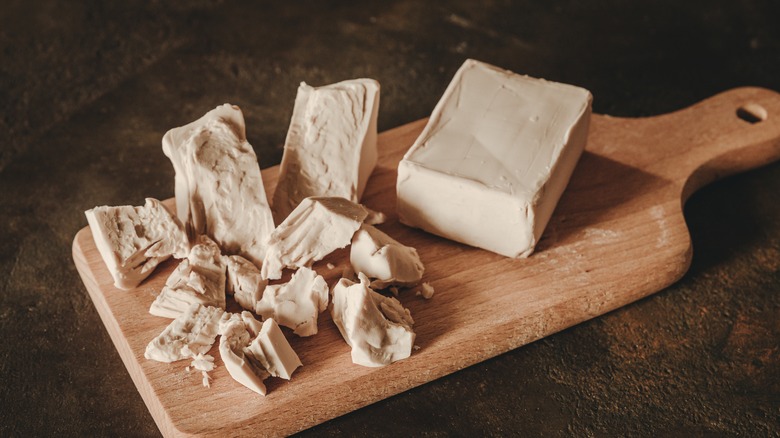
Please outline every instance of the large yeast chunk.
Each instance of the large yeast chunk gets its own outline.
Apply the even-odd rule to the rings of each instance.
[[[170,158],[175,171],[175,187],[177,214],[184,224],[191,240],[202,234],[208,235],[228,254],[238,254],[258,264],[262,261],[265,251],[264,245],[274,226],[270,209],[267,200],[256,155],[251,145],[247,142],[243,114],[237,106],[225,104],[216,108],[194,122],[167,132],[162,140],[164,154]]]
[[[96,207],[85,212],[96,245],[102,258],[114,280],[115,286],[122,289],[130,289],[137,286],[148,277],[158,264],[172,255],[178,258],[186,257],[189,250],[189,243],[182,225],[162,203],[155,199],[147,198],[144,207],[122,206],[114,207],[106,206]]]
[[[251,342],[252,337],[245,324],[240,320],[232,320],[224,328],[221,334],[220,344],[219,349],[221,357],[225,366],[232,378],[244,386],[257,393],[262,395],[266,395],[266,388],[263,382],[270,374],[260,365],[255,362],[248,359],[245,350]]]
[[[359,273],[360,283],[355,283],[343,277],[334,287],[332,314],[333,320],[345,340],[352,348],[351,353],[352,361],[356,364],[372,367],[383,366],[410,356],[414,344],[415,334],[412,328],[414,322],[408,310],[403,307],[398,300],[381,295],[370,289],[367,277]]]
[[[280,168],[279,181],[274,194],[273,208],[276,221],[281,222],[303,199],[313,196],[343,197],[358,203],[377,160],[377,117],[379,101],[379,83],[372,79],[355,79],[315,88],[304,83],[300,84],[284,148],[284,153]]]
[[[304,200],[271,234],[266,256],[263,262],[261,271],[265,279],[281,279],[282,268],[299,268],[320,260],[334,251],[349,245],[353,235],[368,215],[368,211],[360,205],[343,198],[333,197],[311,197]]]
[[[171,274],[162,290],[150,307],[150,313],[157,316],[172,318],[176,318],[192,304],[197,303],[206,306],[212,306],[224,309],[226,305],[225,287],[226,281],[226,266],[219,247],[210,239],[206,236],[200,236],[188,255]]]
[[[401,222],[447,238],[511,257],[526,257],[533,252],[569,180],[587,141],[592,99],[590,92],[579,87],[522,76],[478,61],[467,60],[458,71],[431,115],[425,128],[399,164],[397,183],[398,214]]]

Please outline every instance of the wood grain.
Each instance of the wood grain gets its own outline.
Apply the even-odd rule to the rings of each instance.
[[[663,289],[681,277],[690,265],[692,249],[681,206],[686,198],[702,185],[729,174],[760,166],[780,158],[780,94],[764,89],[742,88],[725,92],[686,109],[657,117],[632,119],[593,115],[588,145],[538,247],[529,259],[514,260],[458,244],[398,224],[395,209],[396,164],[424,126],[424,119],[380,134],[380,160],[364,195],[365,205],[388,214],[388,222],[379,227],[405,244],[416,247],[426,267],[424,279],[435,287],[435,297],[427,301],[406,290],[399,299],[412,311],[419,349],[408,359],[380,369],[352,365],[347,347],[327,313],[321,315],[319,335],[301,339],[285,331],[305,366],[298,370],[290,382],[268,379],[268,396],[258,396],[232,380],[223,366],[216,347],[210,351],[217,361],[211,389],[201,387],[199,374],[185,372],[186,363],[163,364],[143,359],[144,346],[170,322],[148,314],[149,306],[176,264],[169,260],[135,291],[116,290],[86,227],[77,233],[73,245],[73,258],[88,291],[129,372],[164,436],[279,435],[298,431],[469,366],[617,308]],[[348,253],[342,250],[314,266],[333,285],[348,262]],[[762,106],[769,116],[754,125],[737,117],[737,109],[749,103]],[[267,192],[273,191],[278,168],[263,170]],[[327,261],[337,266],[328,270]]]

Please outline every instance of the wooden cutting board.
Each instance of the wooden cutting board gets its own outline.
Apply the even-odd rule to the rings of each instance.
[[[425,119],[385,132],[379,136],[380,160],[366,190],[364,204],[389,215],[381,229],[405,244],[416,247],[427,269],[424,277],[437,291],[430,301],[415,295],[414,290],[401,292],[400,300],[414,315],[418,349],[407,359],[383,368],[367,368],[351,364],[349,350],[327,312],[320,315],[320,333],[307,339],[285,332],[304,364],[289,381],[267,379],[269,394],[264,398],[232,381],[219,357],[217,344],[210,353],[217,359],[211,389],[202,387],[200,373],[184,371],[188,361],[164,364],[143,359],[145,345],[170,322],[148,314],[149,306],[176,264],[170,259],[135,291],[116,290],[86,227],[77,233],[73,245],[73,258],[88,291],[129,372],[164,436],[276,435],[293,433],[469,366],[620,307],[665,288],[680,278],[689,267],[693,249],[682,212],[683,201],[699,187],[723,176],[760,166],[780,158],[780,94],[764,89],[740,88],[718,95],[686,109],[665,115],[638,119],[593,115],[588,145],[535,253],[528,259],[514,260],[458,244],[398,224],[395,209],[396,164],[424,127]],[[314,266],[332,286],[348,263],[348,252],[344,249]],[[274,191],[278,168],[263,170],[267,192]],[[755,119],[752,124],[737,115]],[[326,261],[337,266],[328,270]]]

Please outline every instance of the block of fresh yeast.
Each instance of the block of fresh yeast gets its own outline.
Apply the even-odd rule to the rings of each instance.
[[[532,253],[545,228],[586,144],[591,110],[592,95],[587,89],[523,76],[474,60],[467,60],[457,72],[433,112],[425,128],[399,164],[397,184],[398,213],[401,222],[443,237],[510,257],[527,257]]]

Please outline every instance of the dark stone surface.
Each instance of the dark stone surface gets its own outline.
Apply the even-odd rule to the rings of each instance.
[[[247,117],[249,138],[265,167],[278,164],[298,81],[319,85],[357,76],[372,76],[382,82],[381,131],[428,115],[457,67],[469,56],[523,73],[581,85],[594,92],[594,111],[628,117],[669,112],[738,85],[759,85],[780,91],[780,3],[773,1],[595,1],[426,3],[410,1],[365,2],[359,9],[336,1],[302,1],[283,6],[254,2],[32,2],[7,0],[0,11],[0,259],[0,436],[155,436],[158,431],[115,350],[71,262],[70,246],[75,233],[87,224],[82,211],[96,205],[140,204],[146,195],[163,199],[173,195],[173,170],[159,148],[163,133],[226,101],[242,106]],[[713,184],[693,197],[685,209],[696,249],[692,268],[680,282],[656,295],[543,340],[308,430],[301,435],[532,435],[618,436],[699,435],[778,436],[780,422],[780,163]]]

